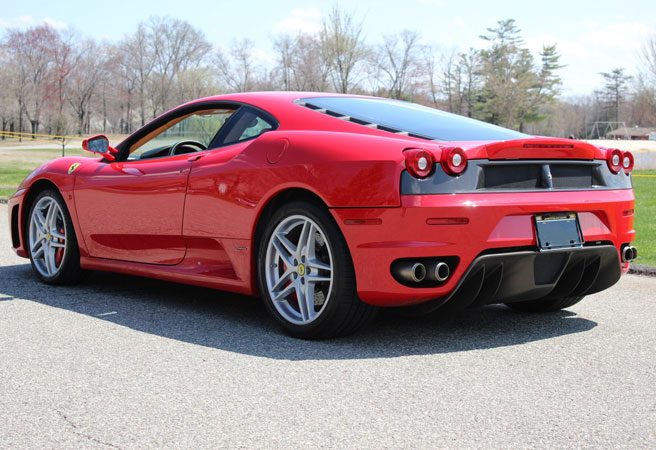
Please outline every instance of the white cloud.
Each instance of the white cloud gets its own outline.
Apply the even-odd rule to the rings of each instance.
[[[300,32],[313,34],[319,31],[321,26],[321,11],[317,9],[293,9],[288,17],[277,23],[274,29],[277,32]]]
[[[43,23],[44,23],[55,29],[60,31],[68,29],[68,25],[66,22],[59,20],[47,17],[43,19]]]
[[[64,30],[68,29],[68,25],[66,22],[48,17],[37,19],[32,16],[20,16],[15,18],[0,18],[0,28],[8,29],[9,28],[26,28],[45,24],[57,30]]]

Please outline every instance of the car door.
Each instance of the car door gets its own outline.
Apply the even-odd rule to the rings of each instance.
[[[185,209],[184,234],[188,239],[214,238],[240,238],[247,234],[248,216],[243,214],[244,208],[252,209],[258,201],[250,198],[250,188],[253,183],[257,184],[259,174],[256,167],[251,167],[250,163],[239,159],[239,155],[245,149],[259,136],[278,127],[276,119],[265,111],[245,106],[238,111],[217,137],[218,147],[209,151],[199,160],[193,164],[189,178]],[[284,145],[282,138],[278,144]],[[266,160],[265,152],[261,156]]]
[[[193,161],[202,155],[202,148],[181,147],[183,154],[168,155],[174,143],[184,141],[197,141],[208,147],[226,121],[234,113],[234,109],[210,109],[204,107],[197,111],[175,111],[168,117],[158,119],[126,140],[126,144],[121,144],[119,158],[116,162],[103,162],[95,164],[83,164],[78,170],[74,192],[76,208],[82,236],[91,257],[165,265],[175,265],[184,259],[186,248],[182,233],[186,190],[188,178]]]

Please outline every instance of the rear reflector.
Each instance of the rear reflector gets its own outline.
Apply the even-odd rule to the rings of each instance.
[[[347,225],[378,225],[382,224],[382,219],[378,218],[374,218],[372,219],[348,219],[344,220],[344,224]]]
[[[425,222],[429,225],[463,225],[469,223],[469,219],[462,217],[458,217],[454,218],[428,218]]]

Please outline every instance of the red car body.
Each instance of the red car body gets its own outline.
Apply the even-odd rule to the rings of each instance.
[[[144,276],[247,294],[257,295],[254,249],[264,211],[283,199],[308,195],[321,201],[330,211],[349,247],[355,271],[359,298],[368,304],[382,306],[401,306],[448,298],[474,278],[473,263],[482,256],[505,252],[539,255],[534,217],[537,213],[576,212],[587,249],[596,243],[614,247],[614,269],[606,273],[597,268],[596,277],[618,274],[586,291],[581,284],[591,263],[586,259],[576,282],[570,281],[583,294],[609,287],[630,264],[621,258],[621,249],[634,240],[633,218],[634,198],[631,188],[593,189],[461,192],[429,195],[401,193],[406,164],[404,149],[424,149],[439,163],[450,147],[462,148],[470,165],[476,161],[569,160],[607,162],[608,151],[583,142],[537,137],[501,142],[437,142],[367,126],[304,107],[297,99],[329,94],[295,93],[249,93],[212,97],[192,102],[164,115],[195,105],[232,102],[262,109],[278,120],[277,128],[251,140],[192,155],[186,154],[159,159],[109,162],[100,158],[66,157],[48,162],[27,177],[8,202],[14,251],[27,258],[25,230],[29,208],[35,192],[46,186],[54,186],[62,195],[71,214],[78,241],[81,267]],[[449,279],[441,285],[417,288],[398,282],[390,270],[395,261],[406,258],[434,258],[443,256],[456,257]],[[533,280],[530,287],[507,293],[501,300],[525,295],[527,299],[539,297]],[[489,287],[481,280],[476,291],[500,289],[504,282],[496,281]],[[494,270],[478,277],[488,281]],[[617,177],[629,177],[621,171]],[[507,261],[506,270],[514,266]]]

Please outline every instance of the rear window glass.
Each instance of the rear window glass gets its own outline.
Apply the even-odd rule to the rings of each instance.
[[[353,97],[319,97],[302,99],[307,106],[317,109],[326,109],[327,113],[348,116],[357,122],[370,123],[429,139],[450,141],[505,140],[525,138],[527,135],[491,124],[412,103],[395,100]]]

